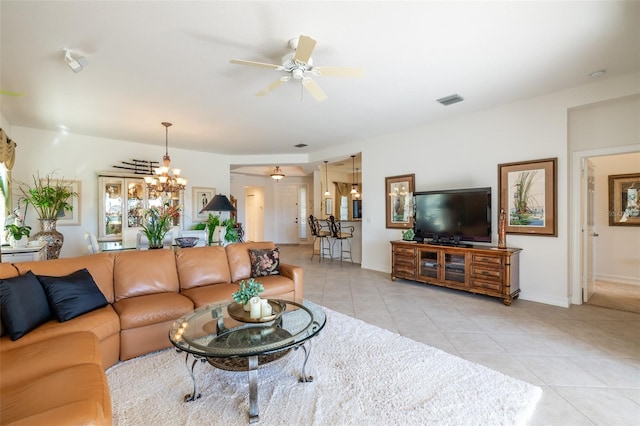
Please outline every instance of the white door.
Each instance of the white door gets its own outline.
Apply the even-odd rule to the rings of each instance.
[[[583,213],[583,227],[582,231],[583,241],[582,281],[583,295],[583,302],[587,302],[593,294],[595,290],[595,238],[599,235],[595,232],[594,225],[595,182],[594,165],[589,159],[585,159],[583,170]]]
[[[277,228],[276,230],[277,242],[284,244],[296,244],[299,242],[298,237],[299,222],[298,213],[298,189],[297,185],[288,185],[281,182],[276,184],[276,218]]]

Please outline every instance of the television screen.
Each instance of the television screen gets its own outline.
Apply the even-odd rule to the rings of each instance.
[[[480,188],[418,192],[414,193],[414,231],[417,238],[448,242],[468,241],[477,242],[491,242],[491,187]]]

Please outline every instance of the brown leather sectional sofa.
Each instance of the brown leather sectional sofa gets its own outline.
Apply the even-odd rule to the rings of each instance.
[[[167,331],[174,320],[197,307],[230,299],[238,287],[237,282],[249,278],[251,269],[249,249],[272,249],[276,246],[270,242],[233,244],[226,247],[201,247],[173,250],[127,251],[35,262],[0,264],[0,278],[5,279],[31,272],[37,275],[64,276],[84,268],[88,270],[109,304],[65,322],[49,321],[15,341],[5,335],[0,338],[0,424],[111,424],[111,404],[104,370],[116,363],[171,346]],[[303,300],[303,273],[302,268],[280,263],[281,274],[255,278],[266,287],[262,297],[275,297],[298,301]]]

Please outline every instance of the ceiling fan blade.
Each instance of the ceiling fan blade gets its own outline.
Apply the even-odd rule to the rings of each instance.
[[[347,67],[313,67],[312,71],[314,75],[323,76],[353,77],[358,78],[363,76],[363,68]]]
[[[285,69],[281,66],[277,65],[258,62],[244,60],[232,59],[229,63],[259,67],[277,70],[279,70]]]
[[[22,96],[24,96],[24,93],[9,91],[8,90],[0,89],[0,94],[4,95],[17,97]]]
[[[289,80],[289,76],[285,76],[275,81],[268,86],[264,89],[256,94],[256,96],[264,96],[277,88],[283,83]]]
[[[314,49],[316,44],[316,41],[310,37],[302,35],[300,35],[299,38],[294,59],[295,61],[304,63],[306,64],[309,60]]]
[[[316,101],[321,102],[327,99],[326,93],[321,89],[317,83],[310,78],[306,77],[307,78],[302,79],[302,84],[305,89],[314,97]]]

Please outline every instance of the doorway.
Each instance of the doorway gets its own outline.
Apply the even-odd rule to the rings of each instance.
[[[628,238],[629,231],[640,235],[640,230],[636,227],[610,227],[608,223],[608,175],[629,173],[629,167],[637,169],[637,164],[640,160],[640,145],[575,152],[572,157],[571,200],[571,249],[572,257],[571,303],[576,304],[589,303],[598,304],[607,299],[630,296],[640,298],[640,289],[633,271],[625,270],[618,276],[608,267],[612,263],[609,259],[620,260],[624,263],[627,256],[634,257],[638,249],[632,242],[635,237]],[[630,310],[619,307],[637,303],[624,300],[608,308]],[[637,284],[630,287],[631,292],[619,291],[624,284]],[[595,170],[591,174],[587,172],[590,162]],[[615,282],[621,282],[619,288],[615,288]],[[589,211],[595,212],[590,219]]]

